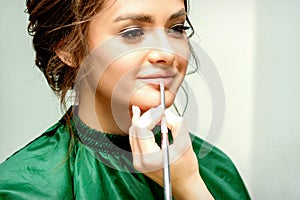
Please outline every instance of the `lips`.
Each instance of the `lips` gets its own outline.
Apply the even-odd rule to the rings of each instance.
[[[172,70],[159,70],[161,71],[156,71],[151,73],[147,72],[141,74],[143,75],[138,76],[138,79],[146,83],[148,83],[152,84],[157,85],[161,82],[163,82],[165,86],[170,86],[172,82],[172,81],[177,74],[176,71]]]

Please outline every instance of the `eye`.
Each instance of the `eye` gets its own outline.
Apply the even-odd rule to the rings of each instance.
[[[176,25],[175,25],[168,30],[169,33],[173,33],[177,35],[177,37],[186,34],[186,31],[190,29],[191,28],[182,24],[178,24]]]
[[[123,30],[120,34],[121,37],[129,41],[130,41],[134,42],[132,41],[138,40],[145,34],[143,30],[144,29],[138,28],[128,28],[130,29]]]

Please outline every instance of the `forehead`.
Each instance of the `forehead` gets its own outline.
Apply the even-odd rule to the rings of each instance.
[[[118,17],[118,16],[123,14],[138,13],[144,13],[148,15],[152,15],[157,18],[161,17],[165,15],[169,15],[179,11],[185,8],[183,0],[116,0],[112,1],[106,1],[108,2],[106,8],[101,11],[100,11],[99,15],[103,15],[106,19],[107,20]]]

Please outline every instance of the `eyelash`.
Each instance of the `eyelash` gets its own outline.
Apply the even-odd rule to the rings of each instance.
[[[130,40],[137,40],[137,39],[142,37],[145,34],[142,28],[134,27],[136,28],[129,28],[121,32],[120,35],[122,37],[125,39]]]
[[[134,28],[129,28],[122,31],[121,31],[119,35],[123,38],[130,41],[135,41],[141,39],[144,35],[145,33],[143,29],[138,27],[132,27]],[[175,25],[169,29],[167,29],[167,33],[173,34],[172,33],[176,34],[175,37],[179,37],[186,33],[184,32],[188,30],[191,28],[182,24],[178,24],[176,25]]]
[[[182,24],[178,24],[174,26],[170,29],[168,30],[172,31],[177,34],[184,34],[185,32],[186,31],[190,29],[190,27],[188,26],[186,26]]]

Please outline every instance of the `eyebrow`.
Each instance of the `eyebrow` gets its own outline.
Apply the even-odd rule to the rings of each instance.
[[[138,21],[142,22],[151,23],[154,21],[153,17],[149,16],[150,15],[138,14],[124,14],[126,15],[122,15],[116,18],[113,22],[125,21],[128,20]]]
[[[125,14],[117,17],[113,22],[117,22],[129,20],[142,22],[147,23],[152,23],[154,22],[154,18],[152,16],[143,14]],[[168,22],[178,18],[182,16],[186,16],[186,12],[184,8],[173,14],[169,17]]]
[[[178,18],[182,16],[186,16],[187,14],[184,8],[182,9],[177,12],[173,14],[169,17],[168,21],[171,21]]]

